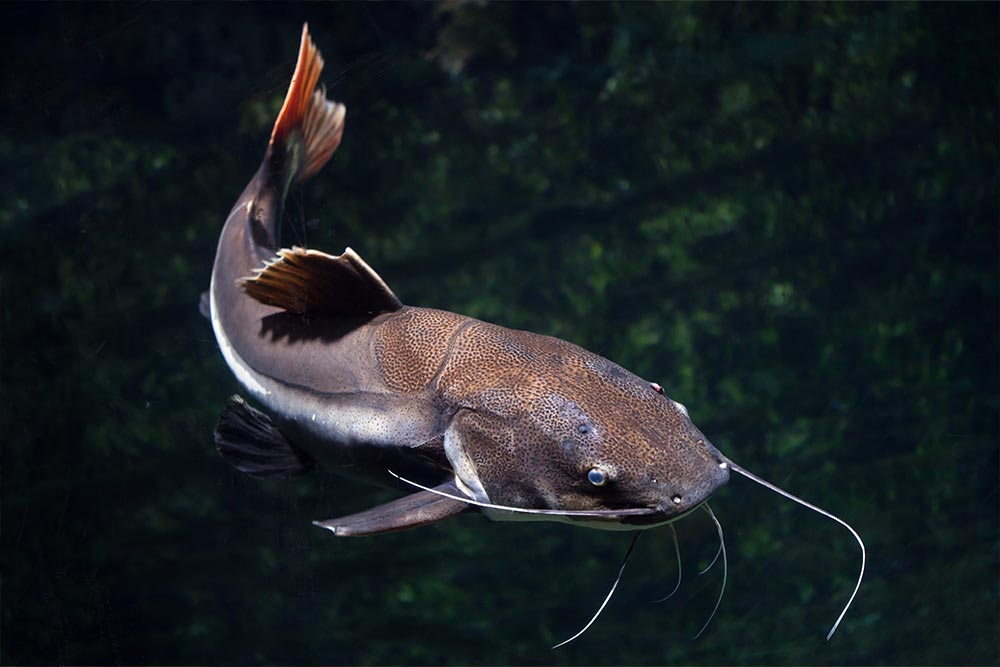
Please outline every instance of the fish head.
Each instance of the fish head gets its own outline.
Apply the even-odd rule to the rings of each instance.
[[[670,522],[698,507],[729,479],[728,462],[692,422],[684,405],[667,397],[659,385],[644,380],[607,359],[562,341],[547,338],[548,354],[535,353],[536,362],[522,370],[514,387],[493,388],[494,399],[484,401],[478,412],[465,416],[464,451],[488,502],[504,506],[553,510],[564,513],[563,519],[605,529],[640,528]]]

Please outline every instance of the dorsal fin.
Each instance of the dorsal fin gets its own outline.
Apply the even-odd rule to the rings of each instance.
[[[263,268],[255,270],[253,275],[237,281],[245,293],[263,304],[302,314],[309,313],[342,316],[363,316],[400,310],[402,303],[374,270],[350,248],[346,248],[343,254],[336,256],[314,250],[295,247],[279,250],[276,258],[265,263]]]

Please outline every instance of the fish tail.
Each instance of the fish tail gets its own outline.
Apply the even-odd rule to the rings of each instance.
[[[309,34],[308,25],[304,23],[298,60],[285,100],[274,125],[270,141],[271,148],[291,158],[290,173],[296,183],[302,183],[319,171],[330,158],[340,143],[344,127],[346,108],[343,104],[327,99],[325,87],[321,85],[317,90],[317,83],[324,64],[322,56]]]

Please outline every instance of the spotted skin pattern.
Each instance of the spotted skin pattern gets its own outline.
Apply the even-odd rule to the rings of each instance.
[[[396,392],[422,393],[454,414],[451,425],[491,502],[505,505],[566,510],[592,510],[651,507],[670,517],[691,510],[729,478],[721,457],[678,406],[649,383],[608,360],[561,339],[514,330],[443,311],[407,307],[382,322],[374,336],[373,351],[385,385]],[[588,477],[594,468],[604,472],[605,483],[596,485]]]

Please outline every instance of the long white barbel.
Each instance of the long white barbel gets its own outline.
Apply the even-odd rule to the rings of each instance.
[[[682,581],[682,565],[678,539],[676,529],[672,523],[668,524],[671,530],[678,569],[677,581],[673,590],[665,596],[657,600],[652,601],[655,603],[661,603],[672,597],[679,589]]]
[[[626,553],[614,582],[602,603],[589,621],[575,634],[569,638],[553,646],[552,649],[556,649],[569,643],[576,639],[586,632],[597,619],[600,615],[612,597],[622,577],[625,568],[628,562],[636,544],[642,532],[636,532]]]
[[[861,566],[857,582],[849,599],[825,638],[829,640],[836,631],[858,593],[864,574],[866,563],[866,548],[860,536],[854,528],[837,516],[790,493],[752,473],[744,469],[727,458],[723,457],[727,465],[733,470],[753,481],[783,496],[839,523],[849,531],[859,544],[862,557]]]
[[[728,566],[723,534],[723,530],[721,524],[707,503],[701,505],[709,515],[716,526],[720,542],[720,551],[722,555],[723,569],[723,579],[718,598],[714,607],[709,617],[699,631],[692,639],[697,639],[704,633],[717,611],[723,598],[726,586],[728,573]]]
[[[465,496],[460,496],[429,487],[403,477],[394,472],[390,469],[386,469],[389,474],[405,483],[425,491],[444,497],[468,504],[486,508],[517,513],[557,516],[607,518],[618,516],[639,516],[656,514],[657,510],[650,508],[637,508],[614,510],[548,510],[513,507],[484,502]],[[635,528],[641,529],[642,525]]]

